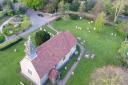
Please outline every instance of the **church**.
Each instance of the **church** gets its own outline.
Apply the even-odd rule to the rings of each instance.
[[[33,82],[36,85],[44,85],[48,79],[52,82],[51,83],[55,84],[58,77],[60,73],[59,70],[60,69],[68,62],[70,58],[74,53],[76,51],[76,47],[77,41],[76,39],[71,33],[67,32],[63,32],[59,33],[44,43],[38,47],[36,48],[33,44],[30,38],[29,36],[29,38],[25,44],[26,47],[25,51],[26,55],[25,56],[20,62],[21,70],[21,74],[26,78]]]

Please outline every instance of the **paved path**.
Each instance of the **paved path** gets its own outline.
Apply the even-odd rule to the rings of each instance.
[[[68,81],[72,74],[73,71],[74,73],[74,71],[80,62],[81,58],[85,55],[85,49],[81,44],[77,43],[80,47],[80,51],[81,49],[80,53],[81,51],[80,55],[77,60],[72,66],[71,68],[66,75],[62,81],[61,79],[58,83],[58,85],[66,85],[67,81]]]
[[[51,29],[57,33],[59,32],[54,28],[53,27],[51,24],[46,25]]]
[[[28,10],[26,14],[30,17],[30,22],[31,20],[32,25],[29,29],[24,32],[20,34],[19,35],[19,36],[24,37],[28,36],[29,34],[37,30],[44,25],[45,25],[57,19],[59,16],[47,16],[41,17],[37,15],[41,12],[34,11],[32,10]]]

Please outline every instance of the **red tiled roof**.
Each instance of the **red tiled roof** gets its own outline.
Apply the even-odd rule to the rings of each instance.
[[[63,32],[61,33],[60,33],[43,44],[37,49],[37,57],[33,60],[32,61],[33,64],[40,78],[41,78],[53,68],[54,68],[57,63],[62,59],[64,58],[66,54],[68,54],[71,48],[75,45],[76,45],[76,41],[78,41],[68,32]]]

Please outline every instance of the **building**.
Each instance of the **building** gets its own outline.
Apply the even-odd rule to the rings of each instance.
[[[72,35],[68,32],[63,32],[58,34],[37,48],[34,47],[30,39],[30,37],[28,40],[25,45],[26,45],[26,51],[25,49],[26,55],[20,62],[21,69],[21,73],[27,78],[33,82],[34,84],[39,85],[44,85],[47,80],[49,79],[53,84],[56,83],[56,78],[58,77],[59,73],[59,71],[58,70],[65,65],[70,58],[73,53],[75,52],[76,48],[77,41],[73,35]]]

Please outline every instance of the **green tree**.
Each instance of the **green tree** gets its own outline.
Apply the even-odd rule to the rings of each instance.
[[[26,16],[24,16],[23,21],[21,25],[22,30],[24,31],[25,29],[29,28],[31,24],[29,18]]]
[[[119,52],[120,55],[119,58],[118,58],[121,65],[122,66],[127,67],[128,69],[128,42],[125,42],[125,41],[121,43],[121,47],[120,47],[118,52]]]
[[[102,31],[103,27],[104,27],[105,17],[105,13],[103,12],[101,12],[96,19],[95,23],[96,31],[98,32]]]
[[[29,8],[31,8],[37,10],[42,8],[43,6],[43,0],[21,0],[22,3]]]
[[[59,11],[61,15],[64,15],[65,13],[65,5],[64,0],[63,0],[61,1],[60,2],[58,8]]]
[[[79,0],[73,0],[73,1],[70,6],[70,10],[73,11],[78,11],[79,10],[79,6],[80,6]]]
[[[43,31],[38,31],[37,33],[36,31],[35,40],[37,46],[38,46],[50,39],[50,36],[47,32]]]

